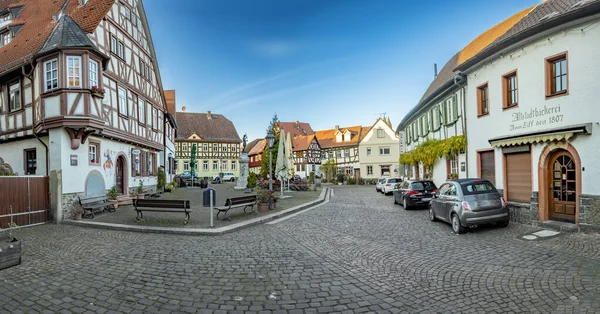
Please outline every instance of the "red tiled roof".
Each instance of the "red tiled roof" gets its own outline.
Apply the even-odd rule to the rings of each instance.
[[[309,123],[296,121],[294,122],[278,122],[279,127],[285,131],[285,134],[290,133],[292,139],[298,136],[303,136],[308,135],[315,134]]]
[[[10,8],[23,6],[22,10],[9,26],[20,25],[23,26],[10,43],[0,48],[0,73],[12,70],[30,61],[34,54],[38,52],[45,42],[56,24],[52,22],[52,15],[60,12],[66,1],[67,0],[0,0],[0,11]],[[81,28],[88,32],[93,32],[103,18],[114,3],[114,0],[89,0],[85,6],[78,7],[78,1],[70,1],[66,11]]]
[[[296,152],[297,151],[301,151],[308,150],[312,141],[315,137],[317,135],[311,134],[313,135],[303,136],[299,136],[292,139],[292,151]]]
[[[343,133],[347,130],[352,133],[352,137],[350,141],[344,142],[336,142],[336,129],[321,130],[316,132],[316,136],[321,148],[325,148],[340,147],[357,145],[364,135],[362,135],[362,129],[366,129],[361,126],[351,126],[353,127],[339,128],[339,131]]]
[[[186,140],[194,133],[201,137],[205,141],[240,143],[242,142],[232,121],[219,114],[210,113],[210,120],[207,113],[200,113],[178,112],[175,115],[178,128],[176,140]]]
[[[266,146],[266,140],[264,139],[260,139],[249,152],[248,155],[249,156],[261,154],[264,150]]]
[[[257,144],[264,139],[256,139],[246,144],[246,146],[244,150],[244,152],[249,153],[254,147]]]

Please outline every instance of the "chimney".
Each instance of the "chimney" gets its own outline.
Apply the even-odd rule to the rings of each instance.
[[[437,65],[437,63],[434,63],[434,79],[437,78],[438,74]]]
[[[164,91],[167,108],[167,112],[174,114],[176,111],[176,101],[175,90],[166,90]]]
[[[207,111],[207,115],[206,113],[207,117],[207,119],[210,119],[208,120],[212,119],[212,116],[211,111]]]
[[[335,131],[338,131],[339,129],[339,125],[335,125]]]

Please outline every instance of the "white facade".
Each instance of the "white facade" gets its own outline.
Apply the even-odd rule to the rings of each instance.
[[[600,135],[596,133],[600,128],[598,113],[598,101],[600,94],[597,77],[600,72],[600,42],[594,39],[600,38],[599,18],[562,26],[510,47],[468,70],[467,111],[467,132],[469,160],[469,172],[475,174],[480,173],[480,153],[493,148],[495,164],[495,185],[502,190],[507,188],[507,170],[510,166],[505,163],[509,149],[529,149],[531,157],[531,178],[532,204],[537,204],[539,194],[539,219],[544,220],[549,218],[548,207],[553,201],[548,197],[546,184],[552,186],[550,171],[545,162],[561,151],[568,152],[575,162],[577,173],[577,218],[584,216],[579,211],[581,195],[600,195],[600,187],[597,183],[600,170],[595,164],[600,158]],[[549,79],[548,66],[555,56],[566,56],[567,78],[567,91],[561,95],[547,96]],[[510,108],[503,108],[504,76],[516,70],[518,85],[518,105]],[[486,83],[489,90],[489,115],[478,117],[478,87]],[[585,132],[564,129],[585,125]],[[567,189],[575,191],[575,183]],[[537,209],[532,207],[534,214]]]
[[[365,136],[359,144],[359,156],[361,177],[365,179],[373,179],[381,177],[385,172],[390,176],[395,176],[400,175],[399,170],[399,157],[400,139],[386,122],[379,118],[378,120]]]

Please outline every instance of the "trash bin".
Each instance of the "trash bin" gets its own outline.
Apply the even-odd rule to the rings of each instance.
[[[200,182],[200,186],[203,190],[204,189],[208,187],[208,181],[206,179],[202,179]]]
[[[216,192],[214,188],[210,187],[207,187],[203,192],[203,206],[206,207],[211,207],[210,198],[210,193],[213,193],[212,199],[213,203],[212,206],[215,206],[216,202]]]

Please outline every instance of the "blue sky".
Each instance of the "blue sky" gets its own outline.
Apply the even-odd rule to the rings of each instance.
[[[540,2],[533,0],[474,1],[332,0],[144,0],[145,7],[158,57],[164,89],[176,89],[178,110],[185,105],[188,112],[206,112],[221,113],[234,122],[240,137],[246,132],[250,140],[263,136],[273,113],[277,113],[281,121],[301,121],[310,123],[314,130],[331,128],[335,126],[370,125],[383,113],[387,113],[395,126],[418,101],[433,78],[433,64],[437,63],[440,69],[449,58],[485,30],[523,9]]]

